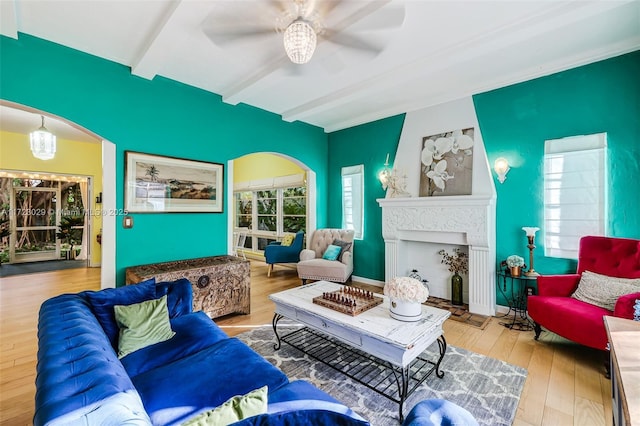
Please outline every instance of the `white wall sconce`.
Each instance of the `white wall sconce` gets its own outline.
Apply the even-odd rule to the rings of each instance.
[[[379,176],[378,176],[384,190],[386,190],[391,175],[391,171],[389,168],[389,153],[387,153],[386,160],[384,164],[384,168],[381,172],[380,170]]]
[[[389,196],[393,198],[398,197],[410,197],[410,194],[406,190],[406,184],[407,176],[403,174],[402,176],[398,175],[396,168],[390,169],[389,166],[389,155],[388,152],[384,165],[384,169],[379,173],[378,177],[382,185],[383,190],[388,191]]]
[[[497,175],[499,183],[504,183],[507,174],[510,169],[507,158],[500,157],[495,160],[494,165],[494,170]]]

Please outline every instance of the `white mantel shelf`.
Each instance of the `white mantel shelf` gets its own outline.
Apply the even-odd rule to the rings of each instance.
[[[397,207],[395,206],[410,207],[437,206],[449,206],[456,205],[460,206],[477,205],[485,205],[488,203],[495,204],[495,196],[487,194],[488,195],[469,195],[447,196],[417,197],[406,197],[402,198],[398,197],[394,198],[385,198],[377,199],[377,201],[381,207]]]
[[[495,212],[496,198],[491,195],[469,195],[467,196],[450,196],[395,198],[386,198],[376,200],[382,208],[382,228],[385,245],[385,280],[388,281],[397,275],[400,261],[408,255],[403,252],[407,246],[403,241],[409,241],[431,243],[445,243],[469,246],[469,308],[471,312],[486,315],[495,315]]]

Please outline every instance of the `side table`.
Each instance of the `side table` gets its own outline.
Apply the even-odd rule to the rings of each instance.
[[[528,285],[536,282],[537,277],[531,277],[523,275],[519,276],[513,276],[506,271],[499,270],[497,274],[497,285],[499,293],[502,294],[509,304],[509,310],[505,315],[499,318],[507,318],[511,317],[509,321],[499,323],[510,329],[522,331],[528,331],[533,329],[533,324],[527,315],[527,298],[529,294],[529,289],[534,287]]]

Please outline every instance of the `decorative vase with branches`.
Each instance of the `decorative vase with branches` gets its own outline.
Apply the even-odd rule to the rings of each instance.
[[[468,254],[462,251],[458,248],[455,248],[452,255],[444,250],[440,250],[439,253],[442,257],[441,263],[447,265],[449,271],[454,273],[451,279],[451,300],[453,305],[463,305],[463,299],[462,295],[463,289],[462,277],[459,275],[468,273]]]

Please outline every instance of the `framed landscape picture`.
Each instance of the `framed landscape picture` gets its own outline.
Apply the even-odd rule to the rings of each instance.
[[[223,211],[223,181],[224,169],[222,164],[126,151],[125,156],[125,210],[129,212],[211,212],[218,213]]]

